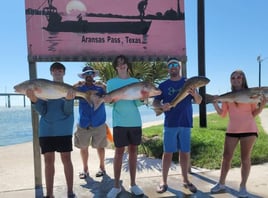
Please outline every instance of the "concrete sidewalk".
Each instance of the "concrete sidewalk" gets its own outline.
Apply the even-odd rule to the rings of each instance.
[[[144,198],[166,197],[168,198],[177,197],[200,198],[213,197],[218,198],[233,197],[237,197],[240,180],[240,168],[231,169],[226,180],[226,184],[228,188],[226,193],[220,194],[210,194],[210,188],[215,184],[218,179],[220,174],[220,170],[208,170],[193,168],[189,179],[198,187],[198,192],[194,194],[182,187],[181,178],[181,173],[179,165],[173,164],[170,170],[168,180],[169,188],[167,192],[162,194],[158,194],[154,191],[159,183],[161,176],[161,160],[148,158],[139,155],[138,162],[137,183],[145,192]],[[28,197],[42,197],[42,192],[45,192],[45,183],[43,189],[35,190],[34,185],[33,151],[32,142],[10,146],[0,147],[0,155],[1,159],[0,166],[0,198]],[[86,198],[90,197],[101,198],[106,197],[107,192],[113,187],[113,164],[114,150],[110,149],[106,149],[106,167],[107,175],[101,179],[94,176],[98,169],[98,160],[96,150],[90,148],[90,159],[89,161],[90,177],[85,180],[78,179],[78,174],[82,167],[79,150],[75,148],[72,154],[75,175],[74,178],[74,191],[78,198]],[[251,172],[247,184],[247,188],[252,198],[264,198],[268,197],[268,163],[252,166]],[[66,197],[66,188],[62,165],[58,153],[56,159],[54,192],[56,198],[62,198]],[[128,162],[127,155],[125,155],[121,177],[122,186],[124,190],[118,197],[135,197],[130,194],[128,189],[129,183]],[[261,115],[261,121],[267,133],[268,122],[263,121],[268,118],[268,108]]]

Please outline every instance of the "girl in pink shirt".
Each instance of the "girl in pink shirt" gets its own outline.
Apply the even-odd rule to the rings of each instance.
[[[224,117],[229,113],[229,121],[225,138],[224,149],[223,157],[221,167],[221,172],[219,182],[211,189],[211,193],[219,193],[225,191],[225,181],[229,170],[231,165],[231,161],[233,156],[234,150],[240,141],[241,153],[241,180],[239,192],[239,197],[248,197],[248,194],[246,190],[246,183],[250,172],[251,164],[251,152],[253,148],[255,142],[258,135],[258,131],[256,123],[255,118],[262,110],[265,107],[266,101],[265,97],[263,97],[259,105],[257,104],[243,103],[239,103],[223,102],[221,107],[219,106],[217,101],[213,103],[215,109],[220,116]],[[231,88],[233,92],[248,89],[247,81],[244,72],[240,70],[237,70],[231,73],[230,79],[231,83]]]

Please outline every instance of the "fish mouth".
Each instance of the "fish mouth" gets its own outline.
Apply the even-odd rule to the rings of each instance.
[[[160,90],[155,90],[152,92],[152,96],[156,96],[161,94],[163,92]]]
[[[13,88],[15,92],[19,92],[18,88],[19,87],[15,86]]]

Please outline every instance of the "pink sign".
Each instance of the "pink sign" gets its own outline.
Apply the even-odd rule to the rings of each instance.
[[[123,54],[138,60],[146,60],[165,59],[170,56],[182,59],[186,57],[185,27],[184,18],[184,0],[81,0],[25,0],[27,33],[27,42],[29,59],[35,61],[51,61],[55,60],[64,61],[109,61],[119,54]]]

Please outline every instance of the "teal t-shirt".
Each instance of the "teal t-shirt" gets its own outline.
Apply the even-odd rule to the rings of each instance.
[[[118,127],[116,126],[125,127],[141,127],[142,124],[141,119],[140,113],[138,108],[142,103],[138,100],[120,100],[112,104],[113,108],[112,113],[112,123],[113,127]],[[117,77],[111,79],[107,81],[107,91],[108,93],[114,90],[135,82],[139,82],[139,80],[135,78],[131,78],[123,79]]]
[[[34,106],[36,110],[40,115],[39,133],[39,137],[63,136],[68,136],[73,135],[74,114],[73,109],[74,104],[74,100],[67,100],[63,98],[59,99],[53,99],[45,101],[40,99],[34,104]]]

